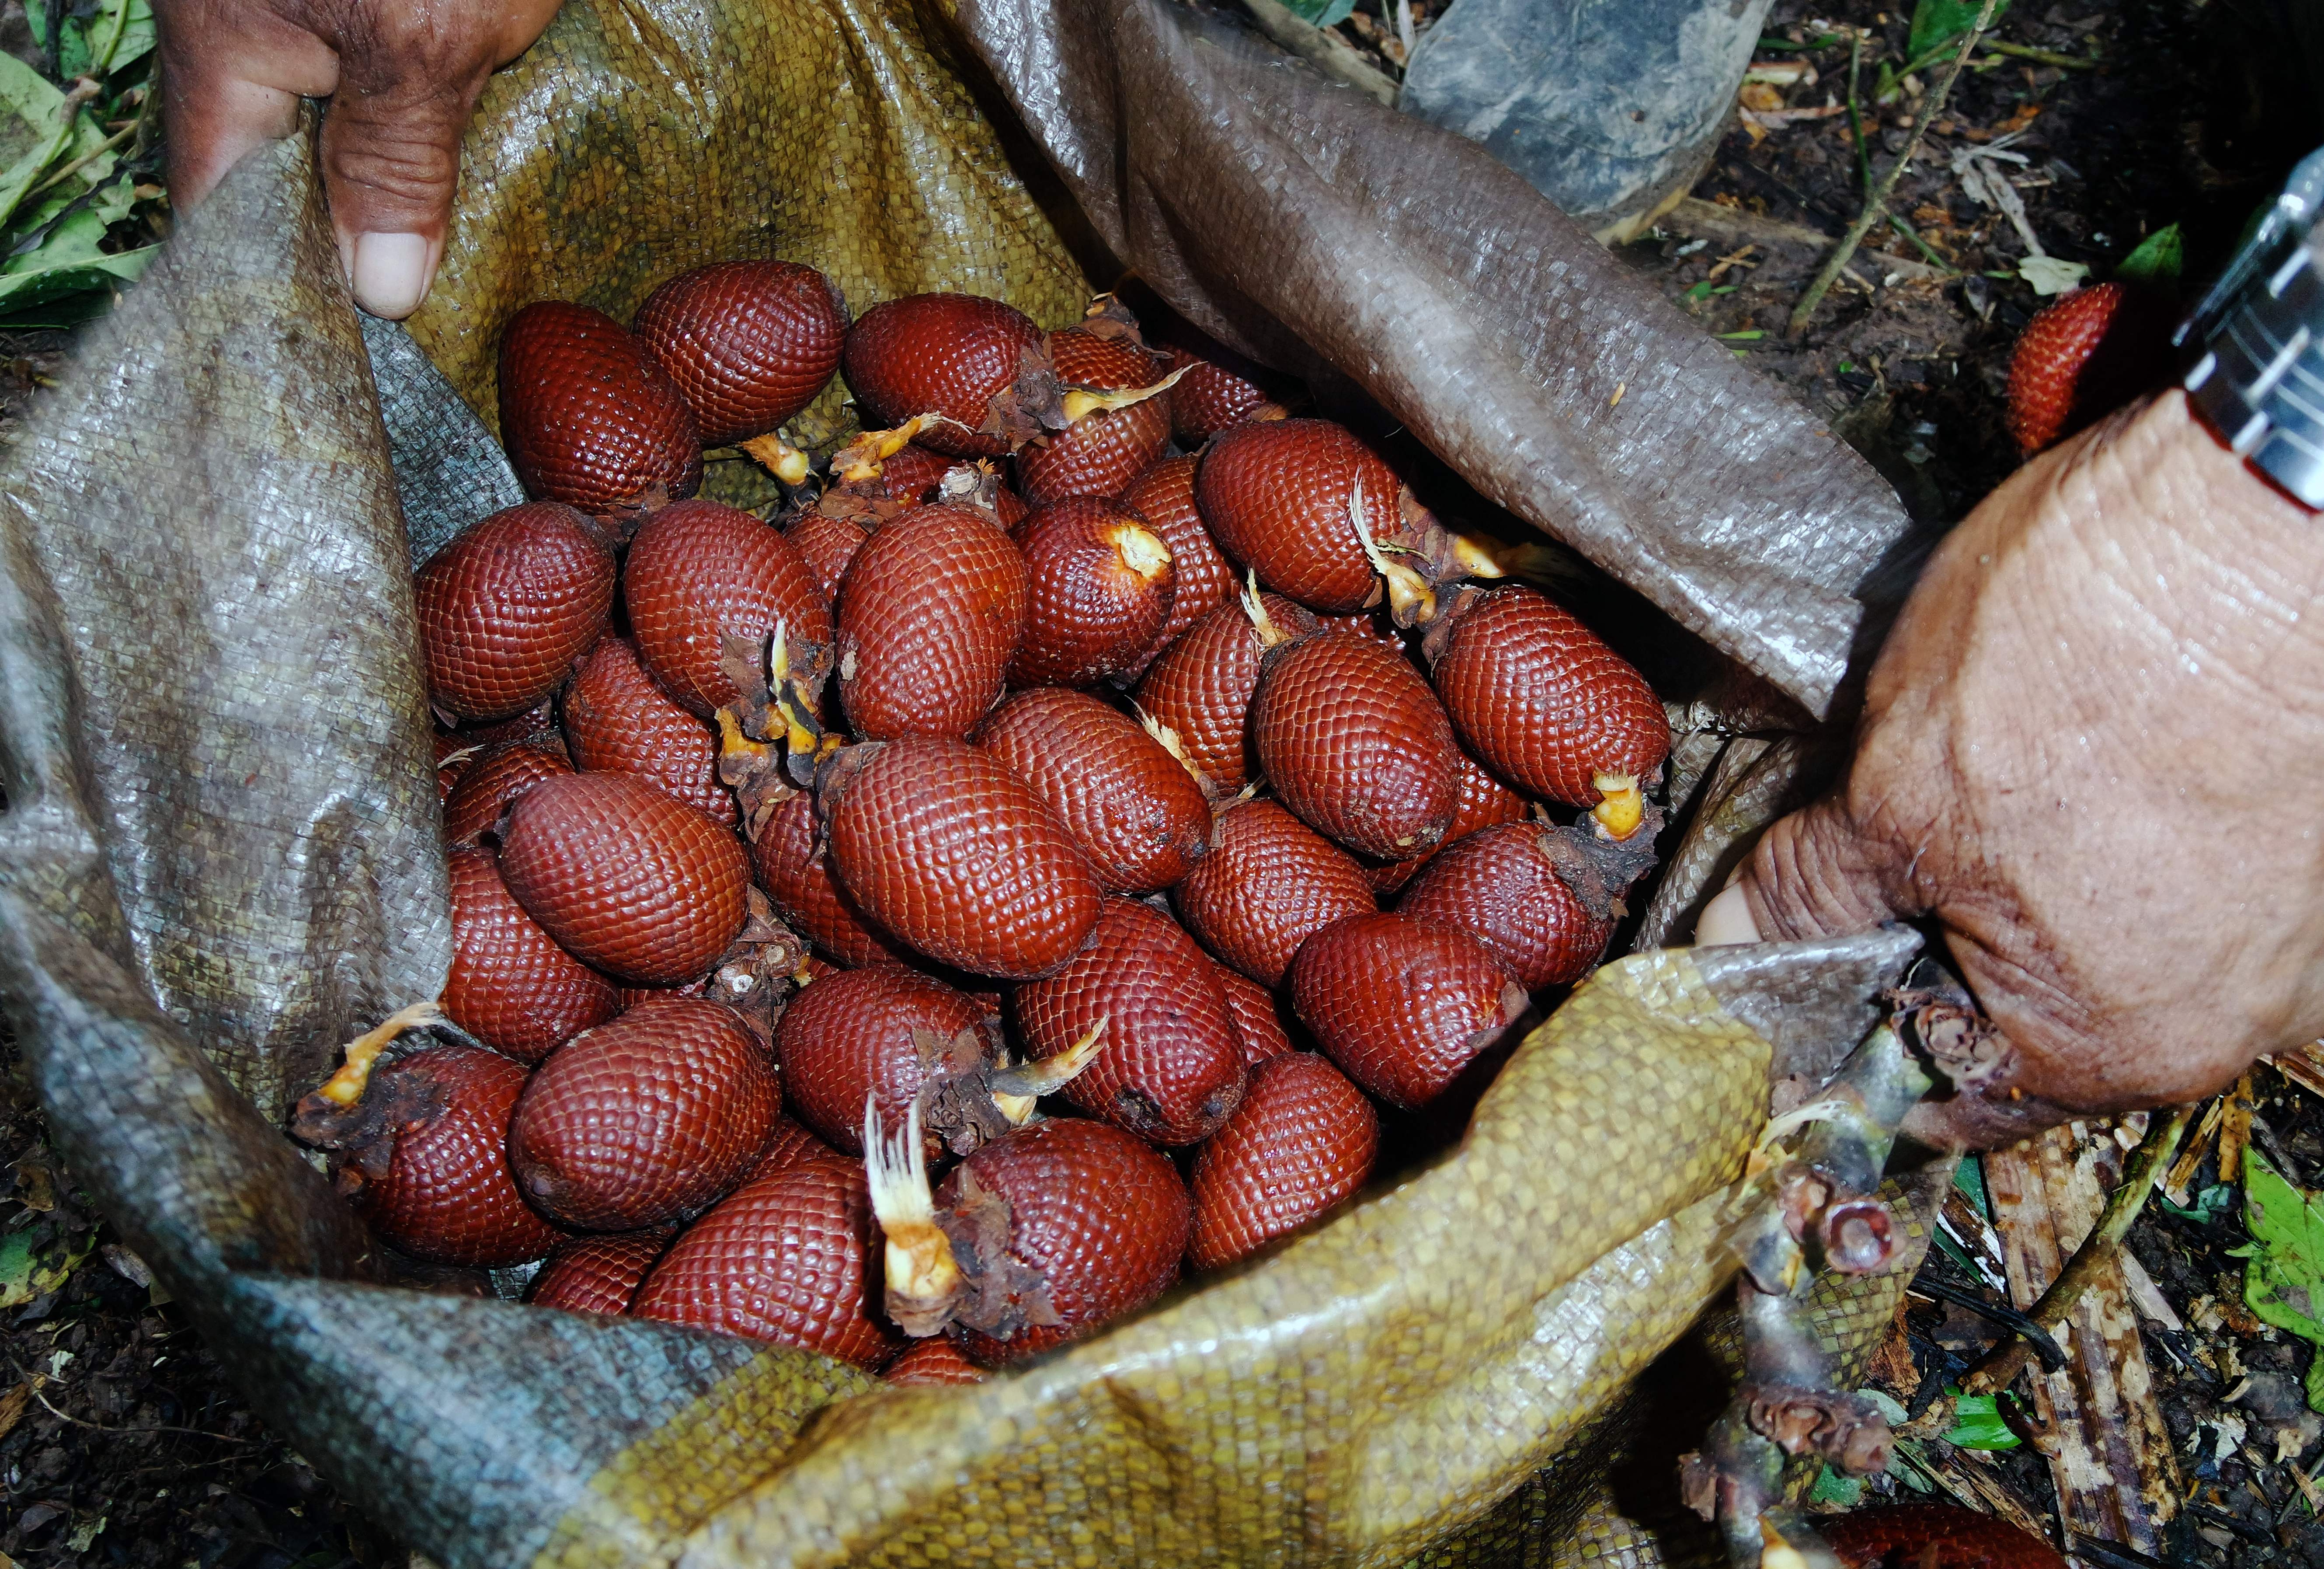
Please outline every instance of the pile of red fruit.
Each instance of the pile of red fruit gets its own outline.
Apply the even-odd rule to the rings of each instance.
[[[438,734],[456,956],[444,994],[363,1039],[296,1118],[394,1251],[468,1270],[541,1264],[531,1302],[667,1321],[816,1350],[909,1380],[953,1380],[1088,1334],[1195,1271],[1230,1266],[1339,1205],[1368,1180],[1389,1116],[1437,1101],[1531,1003],[1596,964],[1654,841],[1665,717],[1644,679],[1562,607],[1498,576],[1490,549],[1442,528],[1372,447],[1337,423],[1286,417],[1258,371],[1207,343],[1158,353],[1115,303],[1049,334],[1005,303],[944,293],[887,301],[853,322],[820,273],[786,263],[735,263],[690,272],[657,291],[629,329],[576,304],[533,304],[508,323],[501,354],[502,431],[532,501],[481,521],[418,574],[418,614]],[[778,432],[842,369],[869,433],[813,478]],[[735,442],[793,482],[779,521],[696,498],[706,449]],[[413,1022],[447,1023],[474,1044],[392,1045]]]

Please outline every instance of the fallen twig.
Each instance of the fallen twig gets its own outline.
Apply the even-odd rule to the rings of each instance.
[[[1814,311],[1872,227],[1886,216],[1887,200],[1920,148],[1929,124],[1941,114],[1963,66],[1985,33],[2001,0],[1983,0],[1977,16],[1915,123],[1905,147],[1867,201],[1864,208],[1792,313],[1787,328],[1794,337],[1803,331]]]
[[[1395,81],[1363,60],[1355,48],[1331,32],[1314,26],[1275,0],[1246,0],[1249,9],[1263,32],[1282,48],[1303,58],[1331,77],[1362,92],[1383,105],[1394,106],[1398,89]]]
[[[2096,69],[2105,62],[2098,59],[2068,55],[2038,48],[1987,38],[1980,46],[1991,52],[2026,60],[2038,63],[2068,69]]]

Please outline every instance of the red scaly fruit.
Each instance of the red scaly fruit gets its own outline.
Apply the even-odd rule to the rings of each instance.
[[[1482,943],[1528,991],[1573,982],[1594,965],[1612,934],[1623,892],[1651,865],[1650,842],[1618,846],[1594,832],[1536,823],[1517,823],[1485,829],[1441,852],[1404,892],[1397,909],[1406,918],[1462,928]]]
[[[528,494],[598,513],[635,506],[658,487],[672,499],[691,496],[700,482],[701,446],[698,429],[677,386],[639,342],[604,313],[577,304],[547,300],[524,307],[506,325],[498,355],[501,433],[509,458]]]
[[[1171,734],[1186,761],[1200,772],[1215,796],[1231,795],[1250,784],[1253,772],[1248,754],[1248,723],[1252,697],[1258,686],[1265,645],[1240,602],[1219,605],[1198,621],[1155,660],[1136,689],[1139,707]],[[1260,595],[1260,602],[1269,623],[1294,636],[1313,629],[1315,619],[1303,608],[1278,595]]]
[[[1525,798],[1507,788],[1463,752],[1458,756],[1459,771],[1454,817],[1440,844],[1420,854],[1388,863],[1367,865],[1364,872],[1377,892],[1384,896],[1401,889],[1442,850],[1469,835],[1497,825],[1524,821],[1528,808]]]
[[[374,1231],[392,1246],[422,1261],[465,1268],[507,1268],[546,1256],[560,1239],[558,1232],[524,1203],[509,1167],[505,1149],[511,1114],[528,1077],[524,1066],[495,1053],[461,1045],[435,1045],[364,1071],[351,1048],[349,1067],[298,1104],[292,1132],[305,1142],[330,1149],[341,1192],[352,1193]]]
[[[1235,571],[1204,526],[1194,503],[1194,490],[1197,460],[1192,457],[1165,458],[1148,468],[1122,494],[1121,503],[1162,540],[1171,554],[1175,581],[1170,614],[1128,677],[1139,675],[1200,617],[1236,598]]]
[[[714,976],[706,973],[688,982],[669,986],[646,986],[622,985],[616,987],[622,1011],[625,1011],[657,999],[670,997],[700,997],[707,995]]]
[[[818,823],[813,797],[803,794],[781,805],[769,820],[751,851],[756,881],[781,919],[807,938],[815,947],[846,967],[907,962],[908,955],[870,922],[851,897],[831,876],[827,857],[817,846]]]
[[[1314,1053],[1294,1052],[1271,1058],[1253,1071],[1241,1104],[1196,1155],[1190,1179],[1194,1219],[1186,1261],[1196,1270],[1211,1270],[1237,1261],[1333,1209],[1360,1188],[1371,1172],[1379,1149],[1379,1122],[1374,1106],[1328,1060]]]
[[[939,485],[945,474],[961,461],[916,442],[908,445],[881,461],[880,481],[889,496],[918,505],[936,502]]]
[[[1175,590],[1175,571],[1168,548],[1132,513],[1099,497],[1079,496],[1035,508],[1011,534],[1024,561],[1028,585],[1028,607],[1024,637],[1008,674],[1012,685],[1086,687],[1135,665],[1167,619]]]
[[[643,668],[630,640],[612,636],[603,641],[583,666],[563,700],[563,719],[573,756],[582,771],[627,772],[646,780],[716,821],[731,826],[740,820],[733,796],[717,779],[718,742],[703,723],[669,696]]]
[[[712,1000],[671,998],[647,1002],[574,1039],[535,1072],[518,1104],[509,1134],[509,1161],[525,1195],[542,1213],[576,1230],[625,1231],[687,1218],[705,1209],[743,1179],[761,1158],[781,1104],[780,1083],[751,1030],[733,1011]]]
[[[813,1134],[807,1128],[786,1115],[779,1115],[765,1151],[748,1180],[786,1168],[808,1159],[844,1160],[844,1157]]]
[[[733,1193],[681,1235],[640,1288],[632,1315],[816,1352],[870,1369],[881,1366],[901,1347],[901,1339],[873,1315],[867,1267],[873,1230],[861,1169],[835,1159],[817,1158],[758,1176]]]
[[[824,601],[835,607],[844,575],[872,532],[855,519],[831,515],[817,509],[800,513],[787,528],[784,535],[805,562]]]
[[[525,1301],[538,1306],[617,1316],[626,1312],[641,1281],[668,1246],[674,1233],[673,1228],[659,1227],[636,1232],[575,1237],[560,1244],[529,1284]]]
[[[1121,408],[1093,410],[1060,430],[1021,448],[1013,459],[1018,490],[1035,508],[1072,496],[1118,497],[1134,478],[1162,455],[1170,439],[1170,406],[1167,392]],[[1165,374],[1162,360],[1129,335],[1103,333],[1078,326],[1050,335],[1049,348],[1058,379],[1067,385],[1110,392],[1151,387]]]
[[[1087,860],[1047,804],[1003,762],[960,742],[913,739],[846,748],[824,763],[817,783],[818,805],[829,827],[829,855],[836,878],[879,926],[925,955],[974,974],[1027,980],[1052,973],[1082,946],[1097,919],[1102,896]]]
[[[505,888],[491,853],[479,849],[456,850],[447,859],[454,954],[440,1001],[451,1020],[488,1047],[527,1064],[536,1064],[573,1037],[613,1019],[622,1006],[613,984],[561,948],[524,910]]]
[[[948,1337],[936,1336],[916,1342],[881,1372],[882,1380],[898,1386],[940,1386],[980,1384],[986,1381],[989,1375],[966,1357]]]
[[[513,803],[503,835],[499,869],[511,891],[550,936],[585,962],[633,985],[671,985],[696,981],[724,954],[743,925],[750,863],[739,840],[730,830],[632,774],[589,772],[543,780]]]
[[[437,766],[439,803],[447,802],[451,793],[473,761],[479,747],[456,733],[438,728],[433,734],[434,759]]]
[[[779,261],[734,261],[696,268],[661,283],[638,310],[632,328],[638,340],[669,374],[696,421],[702,444],[716,448],[773,430],[812,401],[837,370],[849,319],[844,300],[829,278],[812,267]]]
[[[988,1015],[982,1005],[933,979],[898,964],[875,964],[821,979],[792,998],[778,1028],[777,1045],[792,1111],[827,1144],[848,1155],[860,1156],[866,1095],[875,1100],[883,1125],[903,1121],[907,1111],[932,1083],[940,1086],[1002,1059],[999,1031],[987,1029]],[[930,1103],[923,1118],[939,1140],[956,1131],[945,1108]],[[972,1037],[971,1062],[954,1063],[949,1053],[964,1033]]]
[[[1060,1056],[1102,1023],[1103,1049],[1063,1092],[1070,1103],[1151,1142],[1172,1146],[1195,1143],[1214,1132],[1241,1098],[1245,1071],[1241,1047],[1212,962],[1169,917],[1133,900],[1109,900],[1088,945],[1053,976],[1018,987],[1012,999],[1016,1022],[1029,1057],[1038,1062]]]
[[[1342,919],[1313,935],[1302,946],[1290,972],[1293,1010],[1340,1068],[1366,1091],[1401,1110],[1418,1110],[1447,1088],[1464,1067],[1524,1013],[1528,1001],[1522,987],[1481,944],[1462,931],[1387,913]]]
[[[1294,1049],[1277,1011],[1273,992],[1236,971],[1216,964],[1213,964],[1248,1068],[1254,1068],[1260,1063]]]
[[[1174,903],[1188,928],[1219,958],[1267,988],[1278,985],[1304,941],[1318,928],[1346,918],[1376,911],[1377,903],[1357,862],[1275,802],[1253,799],[1230,807],[1214,821],[1210,850],[1173,891]]]
[[[496,826],[509,805],[540,781],[549,778],[567,776],[576,771],[566,758],[546,745],[529,742],[502,742],[477,752],[444,804],[444,831],[447,845],[470,844]]]
[[[946,504],[921,507],[887,522],[864,546],[850,567],[839,595],[837,670],[841,700],[854,734],[867,742],[910,736],[964,737],[1000,697],[1008,669],[1024,635],[1029,599],[1025,566],[1017,548],[990,515],[971,507]]]
[[[1359,853],[1382,858],[1407,855],[1437,845],[1452,824],[1457,803],[1460,752],[1449,720],[1425,678],[1398,652],[1341,630],[1323,629],[1269,650],[1250,712],[1251,736],[1262,771],[1284,805],[1326,835]]]
[[[1352,492],[1360,485],[1366,527],[1375,542],[1401,538],[1400,479],[1370,448],[1342,426],[1318,420],[1281,420],[1238,425],[1220,434],[1200,459],[1195,494],[1201,514],[1226,554],[1255,569],[1262,585],[1320,612],[1347,615],[1384,601],[1384,590],[1350,515]]]
[[[1146,892],[1165,890],[1183,878],[1207,847],[1212,815],[1206,798],[1190,772],[1135,722],[1089,695],[1051,688],[1017,693],[1006,699],[972,733],[971,742],[1005,763],[1043,796],[1088,856],[1099,881],[1112,892]]]
[[[1281,379],[1181,320],[1165,323],[1158,335],[1167,346],[1170,371],[1185,371],[1169,393],[1173,431],[1182,447],[1194,449],[1220,431],[1268,413],[1284,400],[1275,389]]]
[[[1001,457],[1038,431],[1044,411],[1056,420],[1056,382],[1038,328],[1022,313],[999,300],[963,294],[930,293],[889,300],[864,312],[846,336],[843,373],[869,420],[890,428],[921,413],[940,413],[951,421],[920,432],[921,444],[954,457]]]
[[[714,501],[679,503],[659,511],[640,529],[630,548],[623,574],[624,596],[639,657],[663,688],[691,712],[706,719],[741,696],[722,667],[726,636],[761,640],[780,625],[798,661],[800,644],[828,650],[834,634],[829,609],[807,563],[785,536],[757,517]]]
[[[415,606],[430,699],[438,711],[459,720],[494,720],[522,714],[552,693],[604,630],[615,582],[615,560],[589,521],[568,506],[535,502],[492,514],[437,552],[415,577]]]
[[[2159,383],[2172,370],[2173,309],[2167,298],[2137,285],[2111,281],[2076,290],[2035,314],[2020,335],[2011,358],[2006,423],[2023,453],[2029,457],[2086,427]]]
[[[1316,618],[1322,627],[1337,629],[1388,650],[1401,656],[1406,651],[1403,638],[1376,612],[1342,616],[1323,615]]]
[[[1846,1569],[2068,1569],[2068,1562],[2046,1540],[1988,1515],[1950,1505],[1910,1504],[1816,1518],[1815,1528]]]
[[[1530,587],[1510,586],[1484,591],[1464,590],[1431,628],[1423,650],[1446,711],[1467,750],[1493,772],[1530,796],[1594,808],[1611,831],[1626,836],[1639,821],[1639,792],[1669,753],[1669,728],[1664,707],[1641,675],[1565,610]]]

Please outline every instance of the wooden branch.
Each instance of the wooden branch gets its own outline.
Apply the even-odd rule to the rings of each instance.
[[[1362,92],[1384,106],[1394,106],[1398,92],[1397,83],[1366,61],[1345,40],[1299,17],[1277,0],[1244,0],[1261,30],[1283,49],[1305,60],[1330,77]]]

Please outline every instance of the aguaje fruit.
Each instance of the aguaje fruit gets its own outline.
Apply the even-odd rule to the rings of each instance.
[[[625,1314],[642,1279],[667,1248],[674,1232],[665,1227],[629,1233],[577,1237],[564,1241],[555,1250],[528,1287],[525,1300],[532,1306],[612,1315]]]
[[[1913,1504],[1814,1518],[1814,1527],[1847,1569],[2067,1569],[2067,1561],[2045,1540],[1999,1519],[1969,1509],[1945,1505]]]
[[[528,1076],[524,1066],[495,1053],[460,1045],[433,1045],[374,1068],[378,1050],[401,1026],[395,1020],[348,1048],[348,1065],[322,1088],[302,1099],[293,1118],[293,1132],[303,1141],[334,1151],[333,1165],[341,1192],[352,1194],[373,1226],[391,1246],[424,1261],[468,1268],[504,1268],[544,1257],[560,1235],[523,1202],[504,1155],[511,1113]]]
[[[1209,1137],[1231,1112],[1244,1092],[1243,1051],[1216,977],[1216,966],[1169,917],[1137,900],[1109,899],[1088,945],[1055,975],[1018,987],[1010,1001],[1028,1055],[1037,1061],[1059,1057],[1102,1027],[1105,1048],[1063,1092],[1072,1103],[1151,1142],[1186,1145]]]
[[[613,985],[558,946],[507,891],[490,852],[466,848],[447,856],[453,955],[440,1002],[452,1021],[490,1048],[525,1063],[537,1063],[575,1036],[614,1018],[621,1006]]]
[[[498,376],[502,438],[511,462],[529,494],[598,513],[635,507],[658,491],[669,499],[692,495],[700,479],[700,441],[696,425],[676,385],[636,339],[604,313],[577,304],[548,300],[526,306],[509,319],[501,343]]]
[[[1207,846],[1212,814],[1204,792],[1186,769],[1135,722],[1094,697],[1073,691],[1044,688],[1007,697],[972,734],[972,742],[1006,764],[1041,794],[1086,854],[1101,883],[1113,891],[1148,892],[1168,888],[1185,875]]]
[[[882,1371],[881,1378],[890,1384],[904,1386],[957,1385],[979,1384],[986,1381],[988,1375],[960,1351],[948,1337],[936,1336],[917,1341]]]
[[[733,1011],[707,999],[669,998],[645,1002],[567,1044],[535,1072],[517,1107],[509,1135],[509,1158],[523,1193],[542,1213],[576,1230],[624,1231],[684,1218],[701,1211],[742,1180],[760,1160],[782,1103],[779,1080],[749,1029]]]
[[[1175,583],[1168,618],[1143,654],[1138,670],[1167,648],[1201,616],[1236,597],[1235,568],[1221,552],[1201,519],[1193,496],[1197,459],[1188,456],[1158,461],[1139,475],[1121,495],[1122,505],[1139,518],[1164,542],[1171,554]]]
[[[1082,495],[1036,508],[1011,533],[1024,563],[1029,594],[1024,635],[1008,674],[1013,685],[1085,687],[1135,665],[1166,623],[1176,588],[1171,552],[1159,538],[1119,504]]]
[[[941,504],[914,509],[883,525],[857,554],[839,591],[837,669],[840,697],[852,730],[861,739],[877,741],[906,736],[964,737],[1001,696],[1006,673],[1024,635],[1028,605],[1026,568],[1017,548],[990,514],[966,505]]]
[[[1002,457],[1045,428],[1062,425],[1057,383],[1038,328],[1022,313],[998,300],[964,294],[929,293],[890,300],[865,311],[847,335],[843,359],[844,375],[870,420],[895,427],[921,413],[942,414],[946,420],[922,430],[917,439],[938,452],[954,457]]]
[[[1175,904],[1187,928],[1219,958],[1265,987],[1278,985],[1308,935],[1334,921],[1375,911],[1378,906],[1361,869],[1352,858],[1272,801],[1252,799],[1232,806],[1216,818],[1208,853],[1172,892]]]
[[[1281,412],[1275,405],[1282,401],[1268,390],[1277,378],[1238,354],[1180,320],[1167,324],[1161,334],[1168,357],[1168,369],[1180,374],[1169,393],[1173,433],[1182,446],[1191,450],[1232,425]]]
[[[1227,966],[1213,964],[1247,1067],[1253,1067],[1272,1057],[1293,1050],[1292,1044],[1277,1011],[1272,992]]]
[[[1004,979],[1029,979],[1051,973],[1079,949],[1097,920],[1102,896],[1086,858],[1045,801],[1008,766],[973,747],[953,741],[916,739],[848,747],[825,761],[817,776],[818,806],[828,826],[830,863],[840,882],[879,926],[925,955],[973,974]]]
[[[615,561],[589,521],[568,506],[538,502],[493,513],[432,556],[415,578],[415,605],[430,701],[440,712],[458,721],[494,720],[525,713],[554,691],[604,631],[615,584]]]
[[[817,591],[829,605],[835,605],[840,586],[850,566],[872,531],[857,519],[834,516],[820,511],[807,511],[789,523],[783,533],[807,568]]]
[[[1397,911],[1412,919],[1458,928],[1476,938],[1529,991],[1577,980],[1599,960],[1621,910],[1619,899],[1636,879],[1652,867],[1652,833],[1617,842],[1586,818],[1577,828],[1522,822],[1486,829],[1442,850],[1405,891]]]
[[[1198,621],[1153,662],[1136,691],[1139,707],[1170,735],[1187,763],[1199,772],[1215,795],[1231,795],[1250,783],[1252,771],[1247,753],[1248,713],[1259,682],[1266,644],[1240,601],[1219,605]],[[1261,595],[1259,600],[1268,623],[1294,636],[1313,629],[1314,616],[1293,602],[1277,595]]]
[[[1484,591],[1465,590],[1429,632],[1424,649],[1436,688],[1463,744],[1489,769],[1528,795],[1589,808],[1618,837],[1635,831],[1644,809],[1642,789],[1669,752],[1669,727],[1662,705],[1639,673],[1562,607],[1529,587],[1511,586]]]
[[[1373,914],[1343,919],[1314,934],[1302,946],[1291,971],[1292,1008],[1332,1058],[1362,1089],[1403,1110],[1417,1110],[1442,1094],[1464,1067],[1522,1015],[1528,1004],[1525,992],[1486,948],[1464,932],[1391,914]]]
[[[1464,752],[1459,754],[1455,808],[1452,822],[1437,845],[1418,854],[1383,863],[1366,865],[1366,875],[1377,892],[1386,896],[1402,888],[1443,848],[1487,827],[1525,820],[1528,809],[1525,798],[1496,780]]]
[[[778,1115],[765,1151],[751,1175],[752,1179],[814,1158],[839,1160],[845,1158],[800,1123],[785,1115]]]
[[[733,797],[717,780],[718,743],[705,725],[668,695],[644,669],[630,640],[609,636],[591,653],[565,695],[562,710],[565,732],[575,760],[582,771],[627,772],[646,780],[721,824],[733,826],[739,817]]]
[[[575,771],[567,758],[547,745],[530,742],[502,742],[478,751],[444,803],[444,829],[447,844],[466,845],[495,828],[512,801],[545,779],[571,775]]]
[[[1434,846],[1450,828],[1457,803],[1460,752],[1448,718],[1425,680],[1399,653],[1343,631],[1326,628],[1269,650],[1250,713],[1250,732],[1262,771],[1285,806],[1312,826],[1351,850],[1379,857],[1400,857]]]
[[[515,801],[503,833],[499,869],[512,893],[552,937],[582,960],[632,985],[669,985],[695,981],[718,961],[743,925],[749,863],[736,835],[633,774],[589,772],[543,780]]]
[[[880,483],[889,496],[911,503],[926,503],[936,501],[938,486],[946,473],[961,460],[911,442],[881,460]]]
[[[867,1094],[885,1122],[899,1122],[917,1099],[924,1102],[923,1121],[941,1149],[956,1143],[961,1153],[1012,1125],[995,1106],[987,1086],[989,1073],[1001,1066],[1003,1053],[999,1029],[982,1004],[934,979],[897,964],[886,963],[819,979],[791,1000],[778,1028],[777,1047],[792,1111],[831,1147],[852,1156],[862,1155],[861,1130]]]
[[[2023,453],[2029,457],[2082,429],[2153,386],[2170,372],[2172,353],[2170,340],[2176,311],[2164,297],[2135,285],[2110,281],[2076,290],[2034,315],[2019,337],[2011,359],[2006,422]]]
[[[1135,402],[1078,399],[1067,393],[1067,426],[1019,449],[1015,457],[1017,489],[1036,508],[1071,496],[1117,496],[1168,447],[1171,425],[1167,392],[1163,390]],[[1067,387],[1119,392],[1155,387],[1166,373],[1161,357],[1148,350],[1119,318],[1099,316],[1090,323],[1053,333],[1047,343],[1056,375]],[[1073,406],[1083,401],[1094,405],[1085,411]]]
[[[635,337],[671,379],[695,418],[704,446],[723,446],[774,429],[809,403],[837,370],[848,322],[844,301],[828,278],[812,267],[778,261],[736,261],[698,267],[660,284],[640,309],[632,325]]]
[[[633,1315],[813,1351],[868,1368],[880,1367],[899,1349],[902,1340],[872,1315],[866,1272],[873,1230],[861,1169],[835,1159],[812,1158],[752,1178],[697,1221],[672,1246],[641,1287],[631,1309]]]
[[[1194,1218],[1186,1261],[1196,1270],[1213,1269],[1236,1261],[1324,1214],[1360,1189],[1370,1174],[1379,1149],[1379,1124],[1374,1106],[1328,1061],[1314,1053],[1294,1052],[1270,1058],[1253,1070],[1240,1104],[1197,1154],[1190,1178]]]
[[[817,846],[818,822],[813,796],[801,794],[779,807],[764,826],[751,852],[756,880],[778,915],[823,953],[846,967],[906,961],[908,955],[869,922],[851,896],[832,879],[827,857]]]
[[[1187,1193],[1168,1159],[1140,1140],[1109,1124],[1075,1119],[1040,1121],[979,1149],[954,1170],[932,1196],[919,1159],[921,1134],[914,1118],[893,1137],[867,1129],[867,1168],[885,1243],[885,1276],[888,1315],[912,1335],[926,1336],[951,1328],[969,1359],[986,1367],[1018,1361],[1087,1334],[1153,1300],[1175,1280],[1191,1223]]]
[[[623,573],[623,594],[640,659],[663,688],[690,712],[706,718],[741,696],[724,667],[726,638],[762,641],[782,627],[794,665],[807,662],[807,651],[827,651],[834,636],[829,609],[805,559],[781,533],[751,514],[706,499],[676,503],[659,512],[640,529],[631,546]]]

